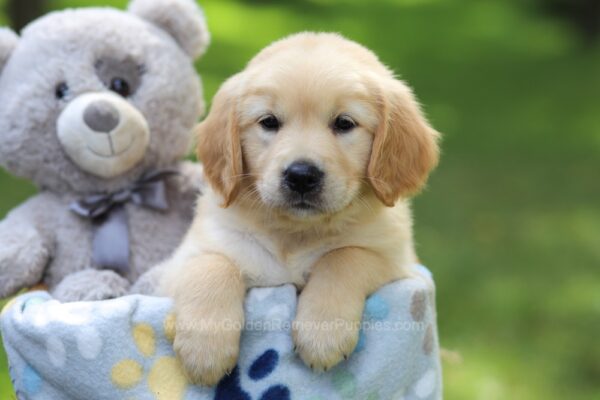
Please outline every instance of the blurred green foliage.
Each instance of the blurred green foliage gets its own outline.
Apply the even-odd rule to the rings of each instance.
[[[370,47],[414,87],[433,124],[444,134],[442,163],[430,181],[429,189],[415,200],[416,234],[420,256],[435,274],[438,287],[438,313],[442,346],[458,352],[463,361],[445,363],[445,399],[600,399],[600,184],[600,46],[584,44],[568,24],[539,12],[535,0],[381,0],[243,1],[203,0],[213,35],[213,45],[198,67],[204,79],[208,100],[225,78],[241,69],[260,48],[289,33],[306,30],[337,31]],[[30,184],[0,173],[0,217],[35,192]],[[50,0],[50,8],[99,5],[126,6],[123,0]],[[4,357],[0,367],[0,399],[11,396]],[[9,22],[0,12],[0,24]]]

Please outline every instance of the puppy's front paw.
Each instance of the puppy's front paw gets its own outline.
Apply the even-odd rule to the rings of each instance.
[[[360,320],[330,316],[326,316],[326,313],[313,313],[300,311],[293,325],[293,338],[296,351],[305,364],[315,371],[323,372],[333,367],[343,360],[347,359],[354,350],[358,341]]]
[[[178,321],[174,345],[174,349],[190,382],[206,386],[214,386],[227,374],[231,373],[237,362],[239,351],[240,331],[236,327],[232,327],[217,321],[186,321],[188,322]]]

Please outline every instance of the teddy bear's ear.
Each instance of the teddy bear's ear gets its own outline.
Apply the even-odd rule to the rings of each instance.
[[[129,7],[129,11],[161,28],[172,36],[178,43],[183,50],[193,59],[199,58],[206,50],[210,41],[210,36],[203,11],[199,7],[195,0],[131,0]]]
[[[13,51],[16,47],[20,38],[11,30],[7,28],[0,28],[0,74],[1,74]]]

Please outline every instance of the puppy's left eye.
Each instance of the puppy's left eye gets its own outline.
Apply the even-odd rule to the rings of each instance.
[[[333,125],[333,129],[335,133],[346,133],[352,130],[357,127],[357,123],[350,117],[345,115],[341,115],[336,118]]]

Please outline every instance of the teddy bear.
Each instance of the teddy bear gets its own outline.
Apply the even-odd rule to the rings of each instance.
[[[16,176],[30,180],[38,187],[39,193],[11,211],[0,224],[0,297],[7,297],[22,289],[42,284],[60,301],[103,300],[128,294],[139,277],[171,254],[189,227],[202,176],[201,166],[184,160],[189,150],[194,127],[204,110],[201,82],[193,63],[206,51],[210,38],[203,12],[194,0],[132,0],[126,11],[109,8],[81,8],[50,13],[27,26],[20,36],[8,29],[0,29],[0,165]]]

